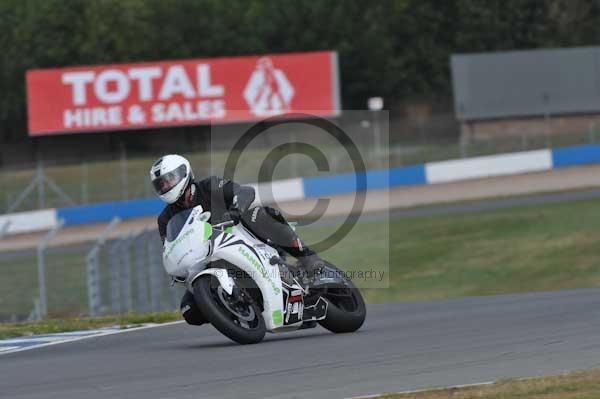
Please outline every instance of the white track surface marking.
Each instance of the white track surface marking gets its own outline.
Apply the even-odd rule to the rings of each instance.
[[[24,337],[15,338],[4,340],[0,340],[0,345],[7,344],[12,345],[7,347],[0,347],[0,355],[8,354],[46,347],[61,344],[70,343],[98,337],[125,333],[147,329],[173,325],[182,323],[185,321],[176,321],[172,322],[159,324],[149,324],[138,327],[122,329],[115,329],[93,330],[81,331],[64,333],[50,334],[44,336]],[[31,342],[42,342],[44,343],[24,347],[14,345]],[[86,334],[81,336],[78,334]]]

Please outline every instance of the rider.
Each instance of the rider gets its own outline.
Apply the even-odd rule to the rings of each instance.
[[[286,221],[282,213],[273,207],[251,206],[255,198],[254,188],[247,186],[242,186],[228,179],[212,176],[199,181],[194,181],[194,175],[188,160],[180,155],[166,155],[155,161],[150,170],[150,175],[153,186],[157,194],[167,205],[158,218],[158,231],[164,243],[168,223],[171,217],[181,211],[201,205],[204,211],[211,211],[211,222],[216,223],[228,220],[239,221],[260,239],[297,258],[300,264],[310,276],[318,272],[322,266],[322,261],[317,254],[305,245]],[[181,311],[188,324],[199,325],[206,322],[195,302],[192,294],[187,290],[181,301]]]

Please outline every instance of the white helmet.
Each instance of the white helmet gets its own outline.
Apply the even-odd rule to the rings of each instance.
[[[153,186],[159,197],[165,202],[169,204],[175,203],[183,194],[189,183],[194,177],[189,161],[185,158],[179,155],[165,155],[156,161],[152,166],[150,170],[150,175]]]

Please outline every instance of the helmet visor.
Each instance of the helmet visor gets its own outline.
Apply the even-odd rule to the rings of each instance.
[[[160,176],[152,181],[153,186],[156,192],[160,195],[162,195],[168,192],[179,183],[186,178],[187,174],[185,165],[180,165],[179,167],[172,171]]]

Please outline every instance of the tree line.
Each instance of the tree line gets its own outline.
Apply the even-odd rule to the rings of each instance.
[[[598,44],[600,39],[600,1],[595,0],[316,0],[2,0],[0,4],[0,72],[0,133],[4,143],[26,138],[25,71],[29,69],[169,59],[336,49],[340,58],[343,105],[347,109],[364,108],[367,97],[380,94],[390,104],[417,97],[451,97],[449,55],[459,53],[589,45]]]

